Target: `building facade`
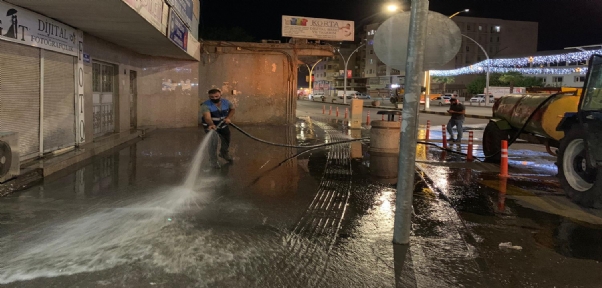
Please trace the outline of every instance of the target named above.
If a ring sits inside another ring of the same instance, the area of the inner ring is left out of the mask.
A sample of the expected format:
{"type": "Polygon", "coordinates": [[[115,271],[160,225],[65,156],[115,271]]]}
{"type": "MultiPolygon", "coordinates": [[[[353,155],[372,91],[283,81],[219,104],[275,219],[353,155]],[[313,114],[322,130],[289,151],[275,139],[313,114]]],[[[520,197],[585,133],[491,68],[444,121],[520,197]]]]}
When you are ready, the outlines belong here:
{"type": "MultiPolygon", "coordinates": [[[[538,22],[514,21],[499,19],[457,16],[451,19],[457,24],[460,29],[462,34],[473,39],[484,48],[490,58],[500,58],[511,55],[518,55],[534,53],[537,51],[538,33],[538,22]]],[[[464,67],[487,59],[484,52],[475,42],[463,37],[462,44],[460,50],[454,59],[440,69],[452,69],[464,67]]]]}
{"type": "Polygon", "coordinates": [[[390,67],[381,61],[374,52],[374,37],[377,30],[381,23],[374,23],[365,26],[363,32],[363,39],[366,39],[366,46],[363,51],[364,55],[363,60],[364,74],[367,79],[367,89],[369,94],[376,97],[390,94],[392,87],[403,84],[405,71],[401,71],[390,67]]]}
{"type": "Polygon", "coordinates": [[[64,0],[48,1],[26,0],[0,1],[0,132],[18,132],[20,159],[25,160],[38,158],[57,150],[72,147],[81,147],[112,135],[150,126],[163,128],[196,126],[198,106],[198,65],[200,59],[198,33],[200,2],[191,0],[163,1],[110,0],[102,1],[84,0],[74,1],[64,0]]]}
{"type": "Polygon", "coordinates": [[[363,76],[364,72],[360,64],[364,56],[361,52],[361,48],[353,54],[352,53],[357,49],[359,45],[354,43],[337,43],[340,54],[336,51],[333,57],[324,58],[318,63],[314,69],[314,80],[313,87],[314,93],[334,96],[337,90],[344,91],[344,78],[347,77],[347,90],[354,90],[362,93],[366,93],[366,78],[363,76]],[[345,60],[348,60],[347,71],[345,73],[345,60]]]}

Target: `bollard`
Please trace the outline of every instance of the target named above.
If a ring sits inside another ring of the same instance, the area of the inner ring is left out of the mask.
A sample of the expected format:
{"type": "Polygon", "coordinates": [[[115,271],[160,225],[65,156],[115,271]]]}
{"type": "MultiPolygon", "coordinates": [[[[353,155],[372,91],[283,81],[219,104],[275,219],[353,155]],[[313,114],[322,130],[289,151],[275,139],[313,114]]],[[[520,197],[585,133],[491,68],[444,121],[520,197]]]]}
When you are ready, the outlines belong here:
{"type": "Polygon", "coordinates": [[[426,131],[425,140],[428,141],[430,137],[430,120],[427,120],[426,129],[426,131]]]}
{"type": "Polygon", "coordinates": [[[336,109],[336,117],[339,117],[339,110],[337,106],[336,109]]]}
{"type": "Polygon", "coordinates": [[[323,105],[323,109],[322,114],[325,114],[325,105],[323,105]]]}
{"type": "Polygon", "coordinates": [[[469,136],[467,152],[467,161],[472,161],[474,160],[473,155],[473,131],[469,131],[469,136]]]}
{"type": "Polygon", "coordinates": [[[344,120],[345,119],[349,118],[348,117],[348,108],[345,108],[344,120]]]}
{"type": "Polygon", "coordinates": [[[366,125],[370,125],[370,111],[367,112],[366,125]]]}
{"type": "Polygon", "coordinates": [[[500,173],[500,177],[508,177],[508,144],[507,140],[502,140],[501,147],[501,154],[500,173]]]}
{"type": "Polygon", "coordinates": [[[443,148],[446,149],[448,148],[447,142],[446,129],[446,125],[442,125],[442,130],[443,148]]]}
{"type": "Polygon", "coordinates": [[[332,115],[332,106],[330,106],[329,113],[329,115],[332,115]]]}

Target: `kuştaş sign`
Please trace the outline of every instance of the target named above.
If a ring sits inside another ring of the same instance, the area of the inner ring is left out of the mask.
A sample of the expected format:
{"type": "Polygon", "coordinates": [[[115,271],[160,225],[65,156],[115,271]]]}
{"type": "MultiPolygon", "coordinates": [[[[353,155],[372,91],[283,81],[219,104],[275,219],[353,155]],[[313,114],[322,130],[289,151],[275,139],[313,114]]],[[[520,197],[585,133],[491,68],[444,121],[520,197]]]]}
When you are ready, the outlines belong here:
{"type": "Polygon", "coordinates": [[[49,18],[30,11],[23,8],[0,1],[0,39],[20,44],[37,47],[62,53],[74,56],[78,55],[79,33],[73,28],[49,18]]]}

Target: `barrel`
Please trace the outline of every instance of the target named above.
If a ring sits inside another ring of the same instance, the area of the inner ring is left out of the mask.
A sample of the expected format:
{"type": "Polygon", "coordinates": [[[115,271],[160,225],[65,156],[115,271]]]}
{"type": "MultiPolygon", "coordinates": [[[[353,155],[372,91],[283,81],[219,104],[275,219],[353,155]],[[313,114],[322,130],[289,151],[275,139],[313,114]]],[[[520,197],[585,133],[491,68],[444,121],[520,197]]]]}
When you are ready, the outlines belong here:
{"type": "Polygon", "coordinates": [[[525,128],[525,132],[537,134],[552,139],[559,140],[564,137],[564,133],[560,131],[555,130],[566,112],[577,112],[580,96],[568,94],[520,94],[522,95],[514,94],[502,97],[493,107],[493,117],[507,121],[513,128],[520,129],[531,115],[535,112],[534,116],[525,128]],[[545,104],[536,112],[535,111],[540,104],[552,96],[552,99],[545,104]]]}
{"type": "Polygon", "coordinates": [[[397,183],[398,177],[398,160],[399,158],[397,154],[371,154],[370,157],[370,174],[372,179],[380,183],[388,185],[392,185],[397,183]]]}
{"type": "Polygon", "coordinates": [[[400,122],[396,121],[388,121],[376,120],[371,122],[370,139],[370,151],[373,152],[387,154],[399,154],[400,129],[400,122]]]}

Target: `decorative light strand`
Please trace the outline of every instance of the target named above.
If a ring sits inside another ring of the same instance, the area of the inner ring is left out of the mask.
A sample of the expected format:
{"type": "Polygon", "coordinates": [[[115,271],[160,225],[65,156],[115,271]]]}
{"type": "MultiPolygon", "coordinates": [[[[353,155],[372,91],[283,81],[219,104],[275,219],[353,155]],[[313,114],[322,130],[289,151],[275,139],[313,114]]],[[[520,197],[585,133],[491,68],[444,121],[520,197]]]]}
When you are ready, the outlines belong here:
{"type": "MultiPolygon", "coordinates": [[[[528,75],[558,75],[581,74],[583,75],[587,73],[588,68],[580,68],[582,67],[574,68],[512,68],[490,67],[490,73],[500,73],[517,72],[521,74],[528,75]]],[[[486,72],[486,68],[481,67],[477,67],[473,66],[465,67],[457,69],[449,70],[431,70],[430,73],[431,76],[453,76],[471,74],[481,74],[486,72]]]]}
{"type": "Polygon", "coordinates": [[[585,67],[570,68],[535,67],[531,68],[528,66],[546,66],[550,63],[559,63],[563,62],[568,63],[582,62],[586,61],[594,54],[602,54],[602,49],[567,53],[553,55],[524,57],[518,58],[495,59],[485,60],[463,68],[448,70],[431,70],[431,75],[436,76],[452,76],[468,74],[474,74],[485,73],[488,61],[490,62],[490,72],[495,73],[504,73],[512,71],[518,72],[522,74],[534,75],[539,74],[547,74],[564,75],[577,73],[584,74],[588,71],[585,67]]]}

